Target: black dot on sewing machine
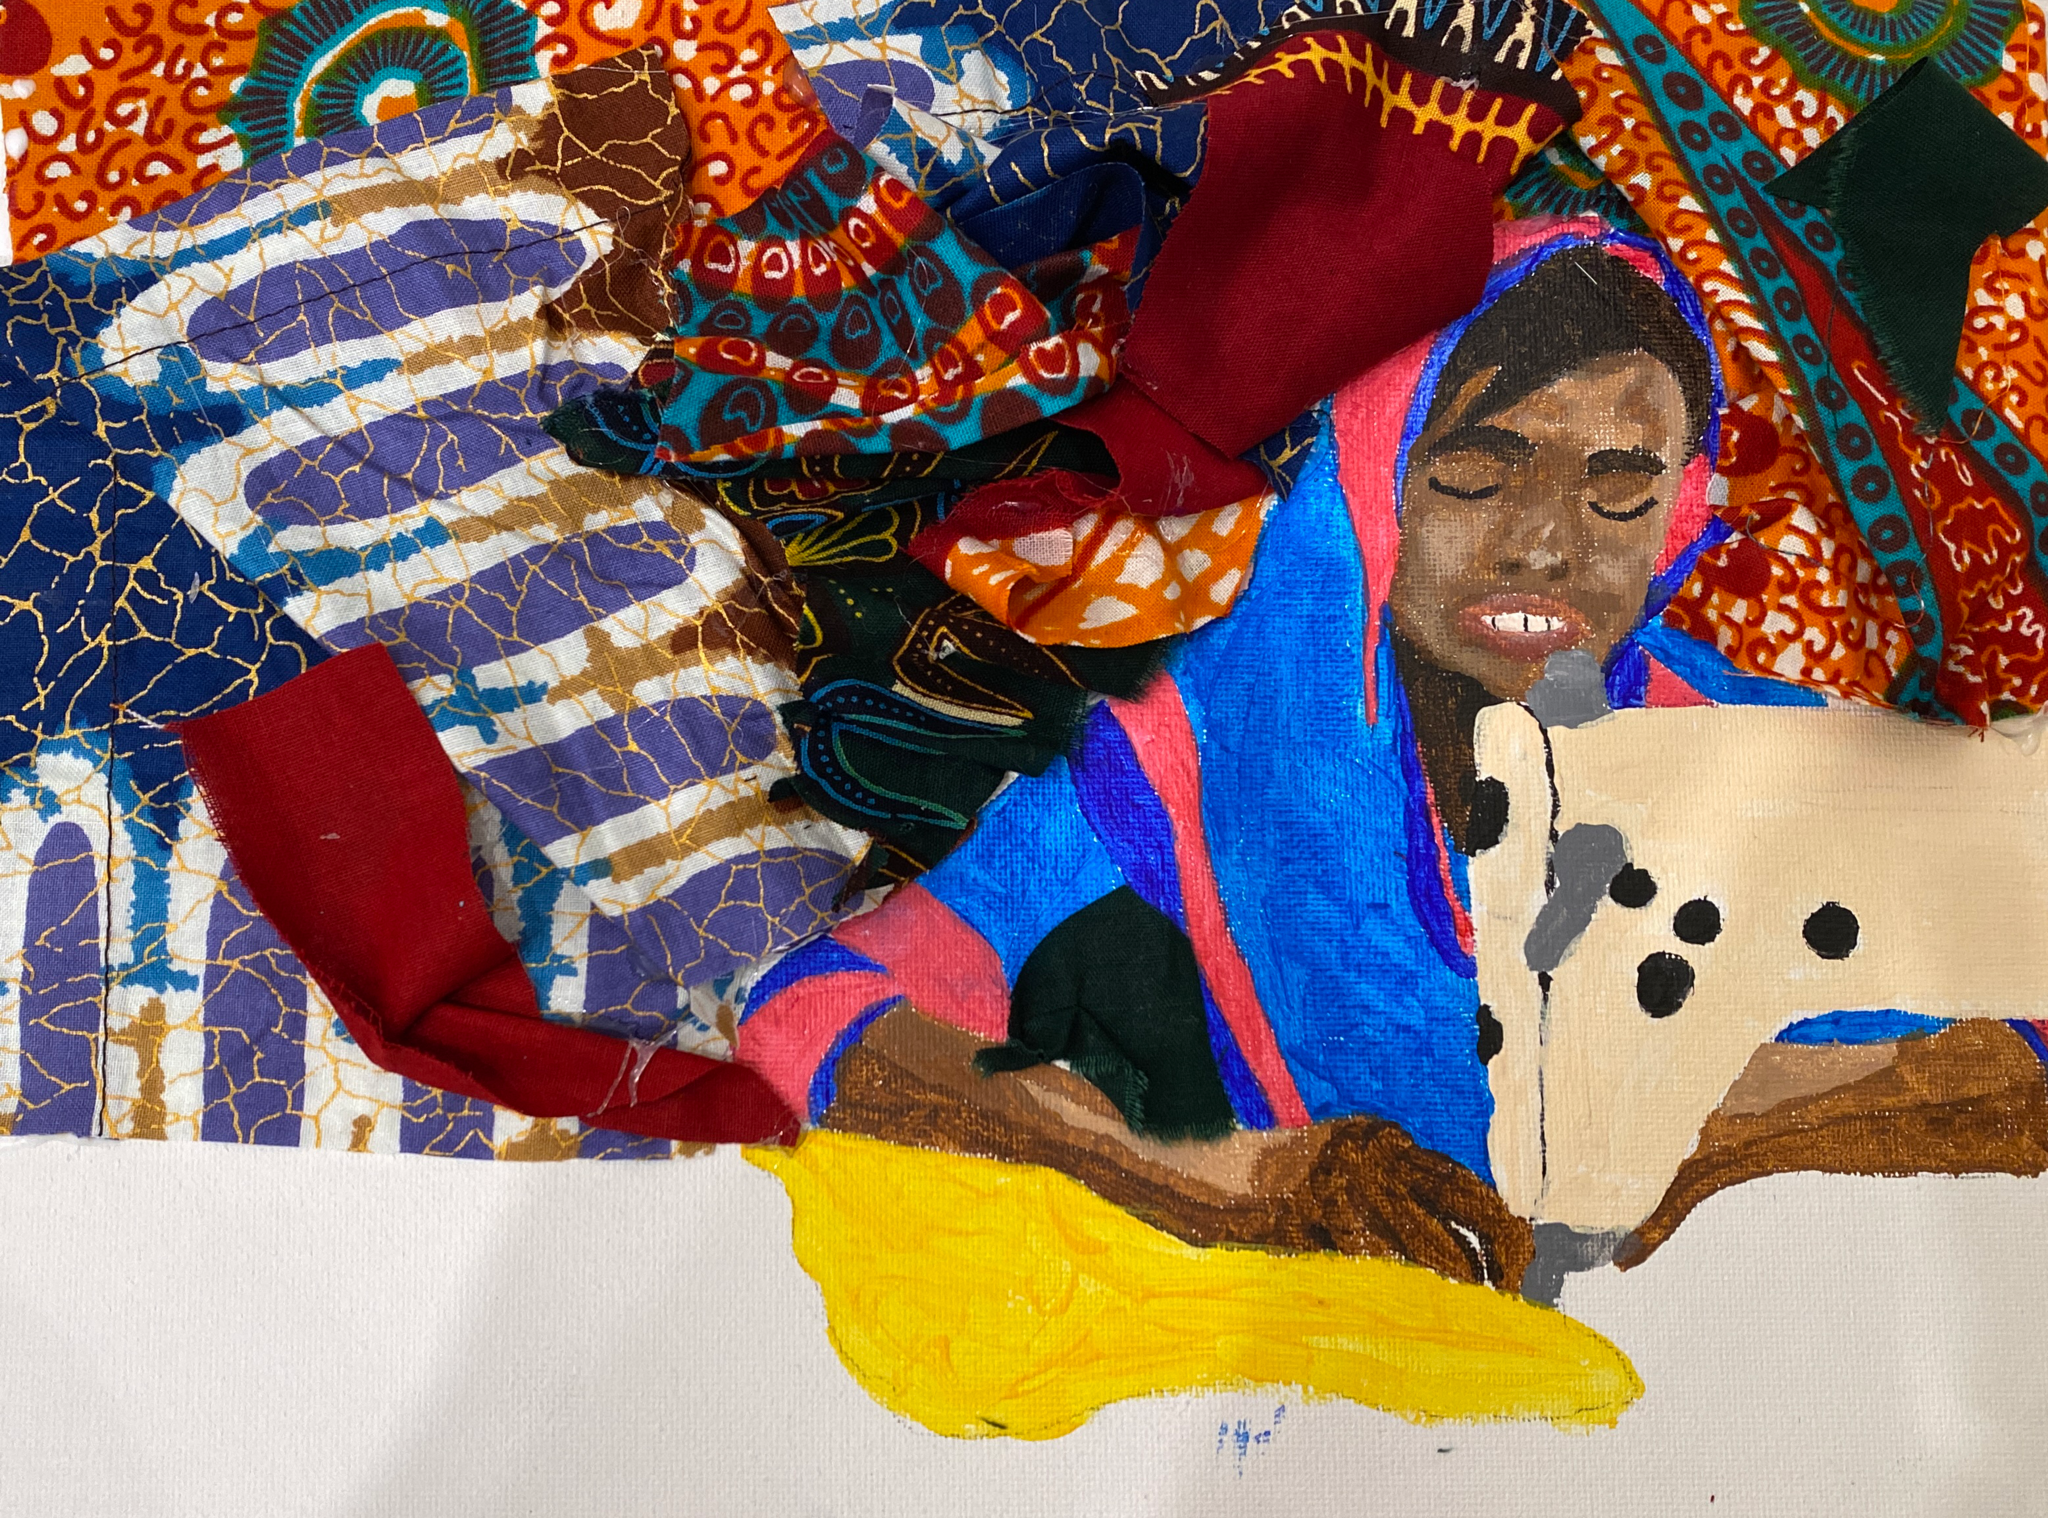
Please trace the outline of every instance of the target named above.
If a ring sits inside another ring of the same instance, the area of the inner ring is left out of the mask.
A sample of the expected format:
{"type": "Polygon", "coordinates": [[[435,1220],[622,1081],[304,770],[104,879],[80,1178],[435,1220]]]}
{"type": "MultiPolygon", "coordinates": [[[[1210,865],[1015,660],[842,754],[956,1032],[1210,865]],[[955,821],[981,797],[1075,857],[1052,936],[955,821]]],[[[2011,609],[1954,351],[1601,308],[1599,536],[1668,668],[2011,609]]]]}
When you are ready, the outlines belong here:
{"type": "Polygon", "coordinates": [[[1467,841],[1471,853],[1483,852],[1496,845],[1504,834],[1509,816],[1509,796],[1505,784],[1496,777],[1478,777],[1472,785],[1468,818],[1467,841]]]}
{"type": "Polygon", "coordinates": [[[1639,965],[1637,975],[1637,995],[1640,1006],[1651,1017],[1660,1018],[1670,1016],[1681,1008],[1694,985],[1694,971],[1687,961],[1675,954],[1659,952],[1647,956],[1639,965]]]}
{"type": "Polygon", "coordinates": [[[1657,893],[1657,884],[1650,873],[1632,865],[1625,867],[1611,879],[1608,895],[1616,904],[1629,908],[1640,908],[1648,905],[1657,893]]]}
{"type": "Polygon", "coordinates": [[[1860,924],[1852,910],[1831,901],[1817,909],[1806,919],[1802,931],[1806,943],[1817,956],[1829,960],[1844,960],[1856,949],[1860,936],[1860,924]]]}
{"type": "Polygon", "coordinates": [[[1722,918],[1718,907],[1711,901],[1704,898],[1697,898],[1680,905],[1673,917],[1673,933],[1683,942],[1694,945],[1706,945],[1718,938],[1722,928],[1722,918]]]}
{"type": "Polygon", "coordinates": [[[1477,1009],[1477,1055],[1482,1064],[1488,1064],[1502,1049],[1504,1042],[1504,1028],[1486,1003],[1480,1003],[1477,1009]]]}

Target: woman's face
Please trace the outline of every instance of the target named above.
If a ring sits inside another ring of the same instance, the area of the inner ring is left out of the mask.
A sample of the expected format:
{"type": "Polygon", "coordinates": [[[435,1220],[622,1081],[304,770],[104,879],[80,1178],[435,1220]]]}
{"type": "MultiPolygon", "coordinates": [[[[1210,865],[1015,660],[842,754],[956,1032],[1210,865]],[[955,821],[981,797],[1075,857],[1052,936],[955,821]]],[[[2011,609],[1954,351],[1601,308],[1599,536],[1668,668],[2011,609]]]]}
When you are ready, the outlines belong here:
{"type": "Polygon", "coordinates": [[[1577,648],[1601,661],[1634,623],[1666,534],[1689,442],[1683,393],[1668,368],[1644,353],[1597,359],[1490,415],[1470,415],[1493,370],[1474,376],[1411,450],[1402,498],[1401,555],[1389,598],[1400,633],[1435,664],[1470,676],[1500,699],[1520,699],[1539,678],[1548,655],[1577,648]]]}

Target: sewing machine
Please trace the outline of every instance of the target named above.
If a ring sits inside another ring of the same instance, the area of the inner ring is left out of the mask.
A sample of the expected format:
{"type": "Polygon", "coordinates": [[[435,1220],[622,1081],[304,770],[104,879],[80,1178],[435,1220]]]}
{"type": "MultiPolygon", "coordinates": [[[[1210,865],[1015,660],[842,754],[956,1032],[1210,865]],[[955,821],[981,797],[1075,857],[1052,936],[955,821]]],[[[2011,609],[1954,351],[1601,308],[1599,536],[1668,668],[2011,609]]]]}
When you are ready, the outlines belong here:
{"type": "Polygon", "coordinates": [[[2048,1015],[2048,752],[2033,756],[2006,736],[1939,728],[1873,710],[1704,707],[1616,712],[1581,726],[1544,728],[1526,707],[1501,705],[1482,713],[1475,734],[1480,786],[1507,809],[1500,840],[1473,856],[1470,873],[1481,999],[1501,1025],[1502,1046],[1488,1066],[1495,1106],[1490,1135],[1491,1167],[1508,1206],[1530,1219],[1611,1238],[1653,1212],[1713,1111],[1759,1047],[1796,1022],[1837,1011],[1887,1009],[1942,1018],[2028,1018],[2048,1015]]]}

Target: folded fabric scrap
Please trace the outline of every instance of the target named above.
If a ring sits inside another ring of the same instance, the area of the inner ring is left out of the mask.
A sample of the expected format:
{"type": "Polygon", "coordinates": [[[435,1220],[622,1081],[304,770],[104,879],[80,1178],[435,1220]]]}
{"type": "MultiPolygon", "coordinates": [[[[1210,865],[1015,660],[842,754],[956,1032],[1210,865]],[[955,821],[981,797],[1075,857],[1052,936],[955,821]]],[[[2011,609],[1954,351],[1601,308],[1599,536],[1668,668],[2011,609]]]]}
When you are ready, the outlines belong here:
{"type": "Polygon", "coordinates": [[[913,562],[899,559],[878,569],[811,577],[799,650],[803,698],[779,709],[795,746],[796,773],[778,782],[772,796],[800,799],[821,813],[874,836],[846,888],[848,893],[912,879],[934,865],[968,834],[981,808],[1013,774],[1040,775],[1072,747],[1095,693],[1134,697],[1157,671],[1167,645],[1157,642],[1119,648],[1045,648],[1027,640],[913,562]]]}
{"type": "Polygon", "coordinates": [[[1281,6],[1274,0],[1151,0],[1141,9],[1110,0],[991,7],[965,0],[798,0],[771,10],[831,122],[1003,261],[1095,241],[1104,227],[1141,226],[1132,284],[1134,301],[1159,242],[1201,178],[1207,115],[1201,99],[1290,39],[1308,31],[1346,30],[1364,35],[1406,67],[1539,101],[1566,121],[1578,116],[1577,100],[1557,67],[1587,31],[1583,17],[1563,0],[1519,0],[1480,9],[1391,7],[1354,1],[1281,6]]]}
{"type": "Polygon", "coordinates": [[[981,486],[909,545],[912,556],[1033,643],[1122,648],[1191,631],[1227,613],[1249,575],[1263,520],[1278,498],[1268,491],[1211,511],[1153,518],[1128,509],[1115,490],[1057,469],[1018,481],[981,486]]]}
{"type": "MultiPolygon", "coordinates": [[[[580,462],[635,473],[723,474],[738,465],[826,449],[943,451],[1060,412],[1107,443],[1132,510],[1174,515],[1226,506],[1258,492],[1257,472],[1236,457],[1263,446],[1344,382],[1472,304],[1486,275],[1493,198],[1564,122],[1541,98],[1558,93],[1532,66],[1527,97],[1461,87],[1393,61],[1362,30],[1313,30],[1286,37],[1200,102],[1209,142],[1198,185],[1163,241],[1127,342],[1125,292],[1138,230],[1022,264],[1014,274],[837,133],[822,139],[780,185],[735,217],[698,228],[676,273],[690,303],[679,315],[673,369],[656,384],[612,389],[573,402],[549,423],[580,462]],[[1319,271],[1314,281],[1274,277],[1293,266],[1319,271]],[[1356,298],[1330,302],[1333,283],[1356,298]],[[1114,387],[1120,351],[1128,382],[1114,387]]],[[[1005,246],[1036,252],[1005,232],[1005,246]]]]}
{"type": "Polygon", "coordinates": [[[773,791],[875,837],[842,894],[916,878],[966,837],[980,809],[1011,774],[1040,774],[1075,742],[1092,694],[1136,696],[1177,635],[1227,613],[1246,581],[1270,492],[1207,514],[1154,520],[1123,508],[1102,481],[1062,469],[980,486],[961,506],[905,544],[880,527],[906,528],[921,517],[920,503],[873,508],[781,540],[754,528],[764,554],[823,541],[830,546],[788,576],[792,601],[802,602],[796,652],[803,698],[778,708],[795,752],[796,771],[773,791]]]}
{"type": "Polygon", "coordinates": [[[1074,3],[992,11],[955,0],[908,4],[893,0],[800,0],[771,10],[834,128],[917,192],[1008,268],[1055,251],[1083,248],[1114,232],[1137,229],[1130,288],[1140,291],[1148,265],[1199,176],[1204,152],[1205,110],[1199,103],[1152,107],[1119,48],[1163,12],[1167,30],[1200,25],[1157,0],[1143,14],[1091,14],[1092,6],[1074,3]],[[1116,55],[1083,62],[1075,42],[1116,55]],[[1047,28],[1061,35],[1067,46],[1046,47],[1047,28]]]}
{"type": "Polygon", "coordinates": [[[1078,408],[1067,421],[1097,431],[1116,457],[1126,499],[1136,509],[1172,515],[1222,507],[1251,492],[1223,466],[1279,431],[1321,398],[1477,303],[1489,266],[1493,204],[1512,178],[1565,125],[1537,71],[1490,70],[1491,87],[1464,87],[1476,67],[1441,77],[1397,61],[1365,30],[1313,28],[1255,44],[1208,89],[1208,148],[1199,184],[1163,242],[1120,356],[1119,383],[1103,401],[1078,408]]]}
{"type": "Polygon", "coordinates": [[[1130,236],[1037,262],[1014,275],[971,243],[897,179],[873,165],[841,137],[827,133],[775,188],[734,217],[692,228],[674,274],[679,303],[666,376],[648,387],[611,387],[568,401],[546,424],[579,462],[634,475],[715,476],[810,453],[840,451],[941,453],[1058,412],[1107,387],[1128,318],[1119,280],[1128,267],[1130,236]]]}
{"type": "Polygon", "coordinates": [[[882,563],[905,552],[921,529],[943,518],[947,507],[975,485],[1053,470],[1112,478],[1114,463],[1095,435],[1043,420],[942,454],[918,452],[811,454],[742,475],[689,480],[686,489],[736,518],[761,523],[776,537],[789,568],[801,573],[848,563],[882,563]]]}
{"type": "Polygon", "coordinates": [[[379,1065],[445,1091],[481,1098],[538,1116],[575,1116],[596,1126],[686,1141],[794,1141],[796,1117],[759,1074],[745,1066],[648,1042],[634,1043],[545,1019],[517,950],[495,928],[472,870],[457,779],[387,651],[374,645],[334,658],[265,696],[181,727],[186,753],[218,827],[256,904],[315,976],[358,1046],[379,1065]],[[335,763],[333,738],[350,734],[350,762],[335,763]]]}

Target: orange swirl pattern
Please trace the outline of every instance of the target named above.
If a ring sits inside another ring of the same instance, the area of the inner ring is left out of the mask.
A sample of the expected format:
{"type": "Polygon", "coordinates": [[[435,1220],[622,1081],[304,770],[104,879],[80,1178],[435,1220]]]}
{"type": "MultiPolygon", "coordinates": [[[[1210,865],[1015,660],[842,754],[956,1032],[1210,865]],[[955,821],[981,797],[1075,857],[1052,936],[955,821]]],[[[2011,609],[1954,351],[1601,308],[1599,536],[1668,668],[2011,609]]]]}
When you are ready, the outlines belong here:
{"type": "Polygon", "coordinates": [[[1693,576],[1664,614],[1667,623],[1715,645],[1744,672],[1796,680],[1845,699],[1882,700],[1911,649],[1910,637],[1888,582],[1876,571],[1849,510],[1810,451],[1796,422],[1747,349],[1734,342],[1717,322],[1715,335],[1731,400],[1725,412],[1718,472],[1729,488],[1723,514],[1741,533],[1703,556],[1693,576]]]}
{"type": "MultiPolygon", "coordinates": [[[[1619,186],[1699,292],[1712,316],[1730,397],[1720,469],[1730,492],[1722,514],[1745,533],[1707,555],[1665,615],[1668,622],[1712,643],[1745,670],[1788,678],[1852,699],[1883,702],[1911,646],[1897,604],[1788,403],[1791,389],[1769,332],[1630,71],[1610,42],[1595,35],[1563,67],[1585,111],[1574,130],[1591,159],[1619,186]]],[[[1914,459],[1907,485],[1927,510],[1933,530],[1930,546],[1970,589],[1946,659],[1948,675],[1983,692],[1986,715],[2002,694],[2040,689],[2037,673],[2015,670],[2005,606],[2028,545],[1993,542],[1983,529],[1999,514],[1957,447],[1915,437],[1908,427],[1900,444],[1914,459]],[[1981,646],[1969,629],[1995,629],[2003,643],[1981,646]],[[1999,554],[2014,555],[2009,574],[1996,573],[1999,554]]],[[[1975,260],[1958,371],[2042,457],[2048,453],[2048,236],[2041,221],[2010,238],[1988,240],[1975,260]]],[[[1746,30],[1731,6],[1640,0],[1644,11],[1769,148],[1790,166],[1847,122],[1849,108],[1798,81],[1778,57],[1746,30]]],[[[2031,10],[2008,46],[2006,71],[1974,92],[2023,139],[2048,153],[2048,107],[2034,85],[2048,68],[2042,18],[2031,10]]]]}
{"type": "Polygon", "coordinates": [[[1740,270],[1730,261],[1709,217],[1697,199],[1679,161],[1657,127],[1655,112],[1640,94],[1634,76],[1610,43],[1596,35],[1588,39],[1566,64],[1564,72],[1579,94],[1583,115],[1572,129],[1587,154],[1628,197],[1636,212],[1658,234],[1676,264],[1714,315],[1740,338],[1773,387],[1783,391],[1788,385],[1767,324],[1759,317],[1740,270]]]}
{"type": "MultiPolygon", "coordinates": [[[[219,116],[255,58],[260,22],[291,7],[274,1],[120,0],[94,7],[42,0],[55,37],[49,64],[0,96],[0,124],[7,146],[8,219],[14,260],[38,257],[185,198],[242,164],[241,146],[219,116]]],[[[535,54],[543,76],[598,61],[652,41],[662,41],[694,143],[690,195],[700,220],[731,215],[776,181],[823,129],[823,119],[805,92],[784,41],[768,17],[768,0],[521,0],[540,23],[535,54]]]]}
{"type": "MultiPolygon", "coordinates": [[[[1974,261],[1959,370],[1974,391],[1999,412],[2037,456],[2048,458],[2048,215],[2008,238],[1987,240],[1974,261]]],[[[2040,6],[2027,6],[2018,30],[2007,46],[2007,71],[1973,92],[2035,150],[2048,156],[2048,98],[2044,98],[2042,80],[2048,76],[2048,23],[2040,6]]]]}

